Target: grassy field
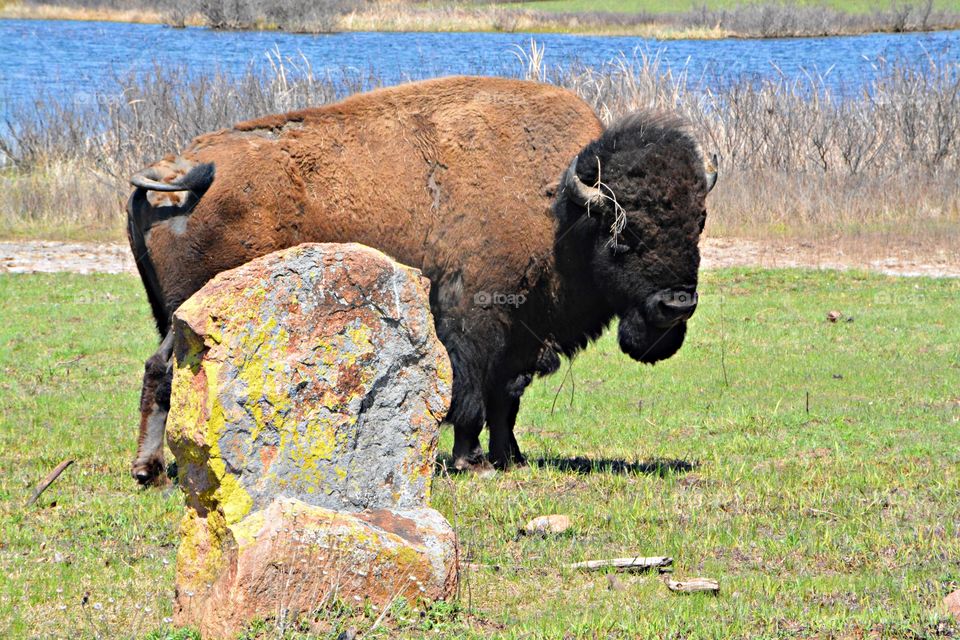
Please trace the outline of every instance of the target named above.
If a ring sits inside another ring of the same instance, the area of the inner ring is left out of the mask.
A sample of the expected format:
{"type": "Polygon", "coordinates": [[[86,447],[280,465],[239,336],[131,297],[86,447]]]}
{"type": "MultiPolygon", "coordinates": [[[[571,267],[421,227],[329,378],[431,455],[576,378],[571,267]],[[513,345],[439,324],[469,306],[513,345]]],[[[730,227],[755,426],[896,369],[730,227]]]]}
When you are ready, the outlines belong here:
{"type": "MultiPolygon", "coordinates": [[[[520,442],[534,464],[492,478],[440,476],[435,483],[435,505],[456,524],[470,562],[501,567],[467,571],[459,603],[421,613],[399,603],[386,620],[394,636],[737,638],[954,638],[960,630],[941,610],[942,597],[960,586],[960,325],[956,319],[959,280],[901,279],[833,272],[730,270],[703,274],[701,308],[691,322],[688,342],[677,356],[650,369],[633,363],[619,352],[610,333],[557,376],[536,382],[525,397],[518,425],[520,442]],[[721,580],[719,597],[673,595],[654,575],[608,577],[573,573],[561,566],[570,561],[632,555],[673,555],[676,577],[706,576],[721,580]],[[557,539],[516,538],[516,529],[532,516],[565,513],[573,519],[572,531],[557,539]],[[825,319],[832,309],[845,314],[836,324],[825,319]]],[[[182,500],[176,489],[138,491],[126,472],[134,447],[139,372],[155,341],[139,282],[128,276],[0,276],[0,638],[113,637],[187,638],[168,630],[177,526],[182,500]],[[66,457],[77,461],[32,507],[24,506],[33,486],[66,457]]],[[[359,609],[325,614],[324,629],[373,624],[374,612],[359,609]]],[[[247,638],[278,637],[268,622],[253,628],[247,638]]],[[[441,451],[449,452],[453,434],[444,431],[441,451]]],[[[311,637],[306,626],[286,637],[311,637]]]]}

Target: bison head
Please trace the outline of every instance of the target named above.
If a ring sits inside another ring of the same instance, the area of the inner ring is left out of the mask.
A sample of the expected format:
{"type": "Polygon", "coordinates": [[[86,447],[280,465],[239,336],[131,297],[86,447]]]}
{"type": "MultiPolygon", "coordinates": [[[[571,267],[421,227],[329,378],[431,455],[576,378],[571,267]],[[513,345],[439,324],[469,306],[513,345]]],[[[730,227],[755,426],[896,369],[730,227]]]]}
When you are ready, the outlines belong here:
{"type": "Polygon", "coordinates": [[[700,259],[698,241],[706,221],[705,198],[716,182],[716,158],[706,167],[698,145],[677,118],[635,113],[609,128],[601,137],[584,149],[568,168],[563,181],[568,213],[572,212],[589,232],[591,247],[589,264],[593,285],[619,319],[619,342],[622,350],[634,359],[649,364],[670,357],[682,346],[687,322],[697,307],[697,278],[700,259]]]}

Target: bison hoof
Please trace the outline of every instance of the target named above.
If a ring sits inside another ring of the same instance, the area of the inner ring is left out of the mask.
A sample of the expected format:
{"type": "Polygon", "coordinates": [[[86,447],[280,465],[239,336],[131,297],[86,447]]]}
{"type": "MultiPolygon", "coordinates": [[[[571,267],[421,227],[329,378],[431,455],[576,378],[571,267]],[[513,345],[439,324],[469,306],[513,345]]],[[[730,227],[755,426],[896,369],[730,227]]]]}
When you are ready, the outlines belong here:
{"type": "Polygon", "coordinates": [[[491,461],[494,467],[499,470],[506,470],[512,468],[527,466],[526,458],[518,452],[507,455],[491,457],[491,461]]]}
{"type": "Polygon", "coordinates": [[[166,480],[164,473],[164,464],[162,459],[154,458],[146,461],[135,461],[132,466],[131,472],[133,476],[141,486],[162,486],[166,480]]]}
{"type": "Polygon", "coordinates": [[[460,457],[455,460],[454,467],[457,471],[464,472],[474,473],[482,477],[485,477],[495,472],[494,468],[482,455],[478,458],[469,457],[460,457]]]}

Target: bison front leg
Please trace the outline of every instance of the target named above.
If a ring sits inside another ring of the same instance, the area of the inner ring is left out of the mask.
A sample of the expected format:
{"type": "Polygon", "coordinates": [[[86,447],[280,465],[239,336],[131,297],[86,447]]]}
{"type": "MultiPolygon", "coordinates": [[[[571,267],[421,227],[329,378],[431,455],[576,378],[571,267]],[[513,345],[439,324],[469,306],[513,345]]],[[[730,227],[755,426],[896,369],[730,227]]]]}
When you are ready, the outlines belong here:
{"type": "MultiPolygon", "coordinates": [[[[476,405],[472,411],[452,411],[448,418],[454,425],[454,445],[453,450],[454,468],[460,471],[477,471],[488,467],[479,438],[484,422],[484,413],[482,405],[476,405]]],[[[459,405],[453,405],[453,409],[459,409],[459,405]]]]}
{"type": "Polygon", "coordinates": [[[131,472],[134,478],[142,485],[158,485],[163,483],[164,461],[163,448],[166,418],[169,408],[172,367],[171,358],[172,354],[173,338],[171,330],[166,336],[155,353],[146,361],[141,394],[140,407],[141,414],[137,455],[132,464],[131,472]]]}
{"type": "Polygon", "coordinates": [[[489,451],[489,458],[495,467],[505,469],[515,465],[523,465],[526,461],[521,451],[514,434],[514,429],[523,390],[529,382],[529,376],[521,376],[522,380],[518,380],[492,393],[487,403],[487,423],[490,434],[489,451]]]}

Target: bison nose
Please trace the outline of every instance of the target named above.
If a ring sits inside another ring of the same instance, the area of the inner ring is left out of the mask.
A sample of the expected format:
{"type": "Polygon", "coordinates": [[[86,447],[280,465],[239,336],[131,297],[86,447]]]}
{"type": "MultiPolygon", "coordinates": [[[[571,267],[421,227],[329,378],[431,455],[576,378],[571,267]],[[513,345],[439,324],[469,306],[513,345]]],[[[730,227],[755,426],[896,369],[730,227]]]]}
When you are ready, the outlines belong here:
{"type": "Polygon", "coordinates": [[[686,288],[666,289],[656,292],[649,297],[646,304],[648,321],[656,327],[665,328],[686,320],[692,316],[698,304],[698,296],[694,288],[686,288]]]}

